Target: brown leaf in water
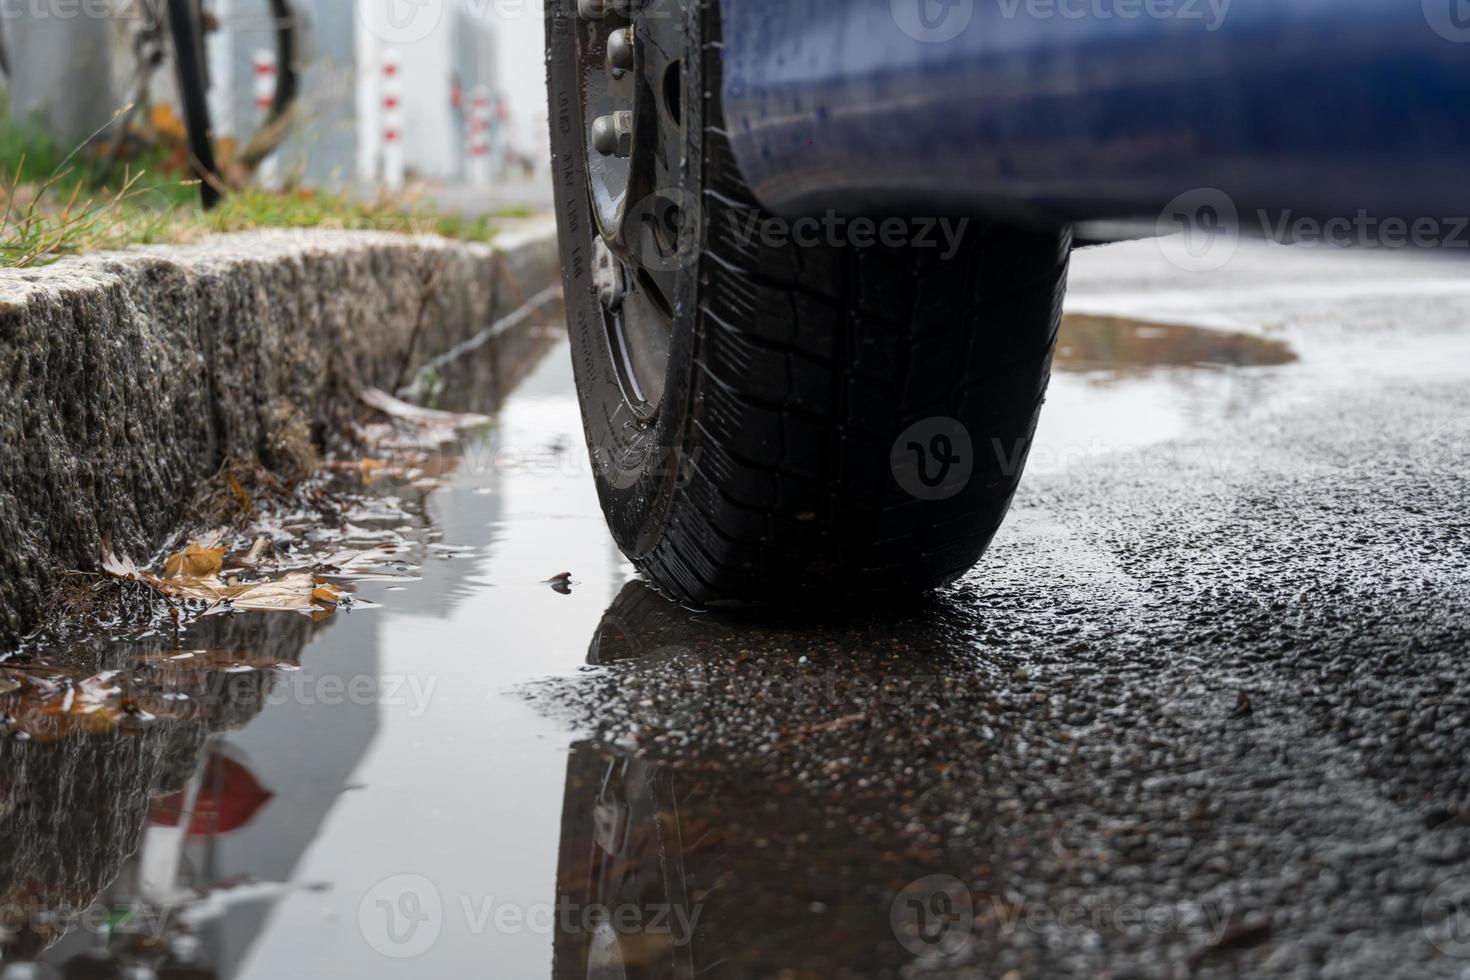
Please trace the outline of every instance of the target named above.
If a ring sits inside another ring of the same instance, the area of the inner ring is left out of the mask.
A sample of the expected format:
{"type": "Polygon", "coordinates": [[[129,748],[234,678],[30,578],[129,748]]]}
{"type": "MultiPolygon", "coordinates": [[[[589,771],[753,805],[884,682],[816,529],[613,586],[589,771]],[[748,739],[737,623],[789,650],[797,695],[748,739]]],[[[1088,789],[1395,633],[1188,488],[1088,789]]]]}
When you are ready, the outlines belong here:
{"type": "Polygon", "coordinates": [[[188,552],[173,556],[166,565],[165,576],[161,577],[140,569],[129,559],[110,552],[103,555],[102,568],[109,574],[125,580],[141,582],[167,597],[204,602],[212,606],[227,606],[242,611],[296,611],[330,613],[345,599],[345,592],[309,572],[295,572],[275,580],[251,583],[227,582],[220,577],[222,549],[203,548],[190,559],[188,552]],[[185,574],[190,569],[207,570],[202,576],[185,574]],[[172,567],[174,574],[167,574],[172,567]]]}
{"type": "Polygon", "coordinates": [[[274,581],[224,587],[214,592],[217,602],[228,602],[233,608],[243,611],[326,611],[321,604],[335,607],[343,599],[343,592],[322,584],[318,578],[310,573],[296,572],[274,581]]]}
{"type": "Polygon", "coordinates": [[[239,504],[241,509],[246,515],[254,512],[254,502],[251,496],[233,474],[226,473],[229,488],[239,504]]]}
{"type": "Polygon", "coordinates": [[[170,556],[165,563],[164,579],[205,579],[217,575],[221,572],[225,548],[221,547],[205,547],[197,542],[190,544],[185,551],[170,556]]]}

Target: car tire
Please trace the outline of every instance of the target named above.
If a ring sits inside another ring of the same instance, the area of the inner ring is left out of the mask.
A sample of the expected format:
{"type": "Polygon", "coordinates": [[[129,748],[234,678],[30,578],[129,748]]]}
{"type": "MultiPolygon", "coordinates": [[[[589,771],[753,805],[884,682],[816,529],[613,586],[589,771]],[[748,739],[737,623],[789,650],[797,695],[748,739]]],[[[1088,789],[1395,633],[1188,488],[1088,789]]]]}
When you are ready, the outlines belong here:
{"type": "Polygon", "coordinates": [[[678,225],[689,242],[667,304],[672,325],[658,409],[650,414],[630,389],[627,344],[602,298],[596,266],[598,218],[589,180],[591,136],[578,85],[579,16],[575,4],[548,4],[547,35],[553,159],[565,292],[576,379],[599,495],[619,548],[659,588],[688,604],[788,602],[869,594],[911,594],[950,583],[972,567],[989,545],[1007,512],[1029,450],[1050,373],[1071,247],[1067,229],[1022,229],[958,218],[945,227],[963,232],[950,243],[936,233],[937,219],[904,219],[903,245],[852,243],[862,225],[827,221],[844,233],[814,245],[787,241],[744,184],[723,127],[718,5],[711,0],[683,4],[682,131],[677,187],[664,195],[683,202],[678,225]]]}

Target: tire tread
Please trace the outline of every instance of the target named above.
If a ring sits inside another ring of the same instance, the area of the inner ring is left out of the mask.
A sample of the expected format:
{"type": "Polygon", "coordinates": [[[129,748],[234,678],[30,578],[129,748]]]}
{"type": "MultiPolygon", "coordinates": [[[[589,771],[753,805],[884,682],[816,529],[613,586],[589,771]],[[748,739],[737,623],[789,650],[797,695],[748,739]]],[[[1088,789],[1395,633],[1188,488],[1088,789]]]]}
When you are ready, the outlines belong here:
{"type": "Polygon", "coordinates": [[[1070,250],[1070,234],[973,225],[948,261],[931,249],[774,246],[737,235],[737,222],[766,219],[740,178],[718,103],[720,68],[717,13],[707,5],[703,65],[705,250],[701,257],[689,472],[673,493],[663,534],[637,563],[654,581],[683,601],[787,601],[803,594],[918,590],[945,584],[971,568],[996,534],[1014,493],[1021,467],[1002,467],[987,443],[999,438],[1009,453],[1030,444],[1049,376],[1070,250]],[[933,416],[954,417],[976,437],[975,477],[960,495],[945,501],[917,501],[900,490],[889,469],[890,446],[909,425],[933,416]]]}

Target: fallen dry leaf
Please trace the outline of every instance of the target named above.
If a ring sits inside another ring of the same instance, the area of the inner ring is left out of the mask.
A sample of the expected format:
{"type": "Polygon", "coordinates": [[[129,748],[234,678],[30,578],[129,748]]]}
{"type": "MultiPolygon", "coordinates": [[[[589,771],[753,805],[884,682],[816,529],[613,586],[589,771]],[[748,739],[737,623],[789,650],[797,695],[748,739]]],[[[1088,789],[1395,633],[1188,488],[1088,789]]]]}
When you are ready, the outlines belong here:
{"type": "Polygon", "coordinates": [[[251,496],[233,474],[226,474],[229,488],[239,504],[241,509],[246,515],[254,512],[254,502],[251,496]]]}
{"type": "Polygon", "coordinates": [[[173,556],[166,564],[165,575],[161,577],[140,569],[127,557],[108,552],[103,555],[102,569],[117,578],[141,583],[168,597],[203,602],[213,607],[226,607],[242,611],[296,611],[318,613],[331,613],[344,599],[347,593],[310,572],[295,572],[275,580],[250,583],[223,580],[220,576],[222,549],[201,549],[190,558],[188,552],[173,556]],[[202,575],[186,574],[191,569],[206,570],[202,575]]]}
{"type": "Polygon", "coordinates": [[[319,567],[333,570],[344,575],[353,575],[373,569],[392,557],[393,553],[391,546],[381,544],[368,549],[347,549],[336,552],[320,560],[319,567]]]}
{"type": "Polygon", "coordinates": [[[124,556],[120,557],[115,554],[108,543],[104,540],[104,552],[102,560],[102,568],[108,574],[114,577],[130,581],[140,581],[143,574],[131,560],[124,556]]]}
{"type": "Polygon", "coordinates": [[[170,556],[165,563],[164,579],[202,579],[217,575],[221,572],[225,548],[221,547],[205,547],[196,542],[190,544],[185,551],[170,556]]]}

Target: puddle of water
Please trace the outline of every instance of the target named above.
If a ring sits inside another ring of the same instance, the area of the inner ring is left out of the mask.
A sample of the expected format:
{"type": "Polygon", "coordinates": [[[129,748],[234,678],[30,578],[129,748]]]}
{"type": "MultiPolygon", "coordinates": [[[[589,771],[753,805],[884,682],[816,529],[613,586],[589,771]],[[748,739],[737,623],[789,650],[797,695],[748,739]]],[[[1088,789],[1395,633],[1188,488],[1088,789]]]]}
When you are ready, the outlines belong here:
{"type": "MultiPolygon", "coordinates": [[[[352,522],[363,543],[391,537],[400,568],[354,581],[355,597],[374,607],[320,622],[296,615],[211,617],[190,626],[177,646],[167,634],[83,650],[126,695],[98,691],[123,713],[117,726],[0,742],[0,891],[8,960],[38,959],[49,976],[116,976],[124,966],[189,977],[450,976],[492,972],[506,976],[692,976],[723,961],[730,975],[828,976],[903,966],[912,956],[888,922],[894,893],[932,866],[937,840],[854,813],[918,799],[930,771],[921,766],[866,785],[842,745],[879,725],[863,701],[812,721],[797,711],[775,731],[729,731],[743,764],[711,758],[705,771],[661,769],[630,746],[680,737],[682,723],[615,716],[589,740],[516,691],[528,686],[590,678],[676,693],[694,658],[735,672],[795,643],[815,643],[847,664],[841,676],[879,683],[925,648],[925,670],[961,682],[964,697],[983,698],[985,665],[967,658],[974,637],[927,613],[830,632],[735,629],[672,607],[637,583],[606,533],[585,461],[567,351],[555,349],[502,409],[495,430],[466,442],[458,466],[435,471],[441,491],[398,480],[352,522]],[[600,909],[625,909],[630,922],[601,921],[600,909]],[[813,789],[824,779],[843,781],[840,794],[813,789]]],[[[1159,370],[1102,386],[1116,413],[1113,437],[1143,442],[1168,436],[1153,420],[1178,410],[1177,390],[1230,376],[1179,364],[1287,363],[1273,346],[1095,319],[1072,327],[1050,412],[1052,434],[1098,421],[1099,387],[1072,367],[1130,372],[1148,363],[1159,370]]],[[[935,729],[933,765],[974,747],[935,729]]]]}
{"type": "Polygon", "coordinates": [[[1059,370],[1075,372],[1103,372],[1115,379],[1129,373],[1160,368],[1269,367],[1294,363],[1299,359],[1287,343],[1255,334],[1083,314],[1069,314],[1063,320],[1055,363],[1059,370]]]}
{"type": "Polygon", "coordinates": [[[1092,465],[1165,446],[1188,451],[1190,441],[1209,436],[1220,423],[1260,408],[1270,396],[1289,388],[1300,375],[1292,372],[1301,366],[1296,351],[1284,341],[1250,333],[1119,317],[1069,313],[1062,323],[1053,378],[1027,469],[1036,474],[1055,473],[1084,462],[1092,465]]]}

